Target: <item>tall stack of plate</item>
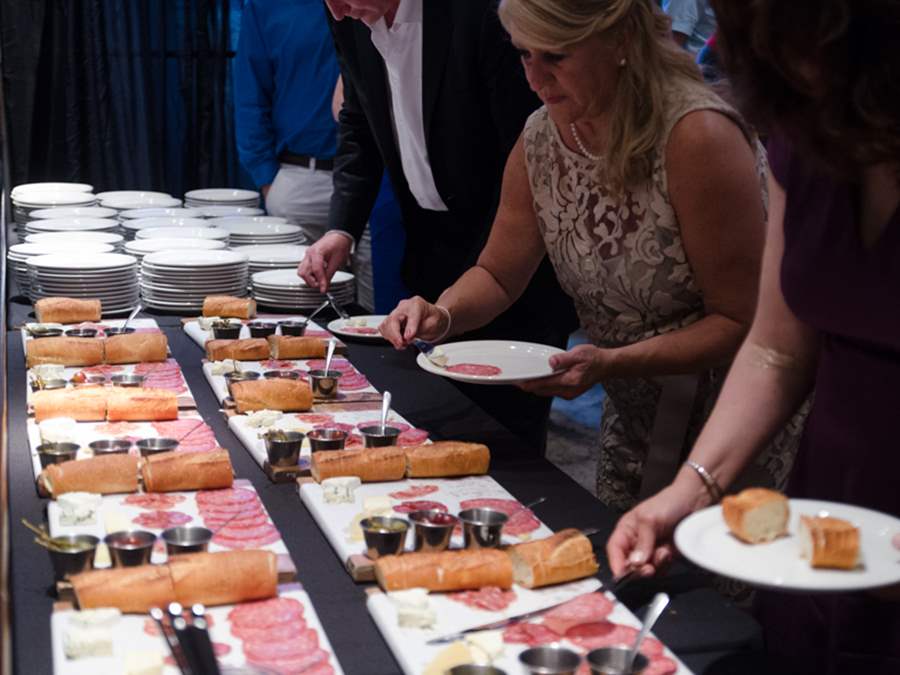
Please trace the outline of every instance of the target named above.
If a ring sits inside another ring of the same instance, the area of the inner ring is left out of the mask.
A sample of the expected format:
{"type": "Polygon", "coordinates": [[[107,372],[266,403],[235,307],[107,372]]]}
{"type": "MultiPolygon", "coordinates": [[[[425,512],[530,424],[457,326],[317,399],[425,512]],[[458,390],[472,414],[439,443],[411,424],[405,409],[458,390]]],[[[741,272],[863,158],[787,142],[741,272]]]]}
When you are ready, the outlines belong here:
{"type": "Polygon", "coordinates": [[[111,208],[96,206],[90,206],[88,207],[61,207],[45,209],[39,209],[31,211],[29,215],[30,219],[48,219],[71,218],[88,218],[115,219],[117,216],[117,211],[111,208]]]}
{"type": "Polygon", "coordinates": [[[30,288],[30,279],[28,273],[27,260],[39,256],[54,254],[65,254],[75,256],[80,256],[84,254],[109,253],[114,252],[114,246],[108,243],[82,242],[67,240],[59,240],[57,241],[46,241],[42,243],[21,243],[10,246],[7,255],[8,261],[20,292],[28,296],[30,288]]]}
{"type": "Polygon", "coordinates": [[[163,208],[173,208],[182,206],[181,200],[173,197],[167,193],[150,191],[132,190],[120,190],[98,193],[96,197],[100,199],[100,205],[106,207],[115,209],[119,212],[129,210],[152,207],[163,208]]]}
{"type": "MultiPolygon", "coordinates": [[[[299,309],[309,309],[317,307],[326,298],[317,290],[310,287],[291,269],[278,269],[254,273],[251,277],[252,295],[259,304],[274,308],[290,310],[299,309]]],[[[332,280],[330,290],[336,302],[341,305],[351,304],[355,298],[355,280],[352,274],[337,270],[332,280]]]]}
{"type": "Polygon", "coordinates": [[[143,258],[140,286],[144,306],[171,311],[193,312],[201,309],[205,296],[214,294],[243,297],[247,295],[248,271],[248,261],[246,255],[226,250],[199,250],[177,251],[170,250],[150,253],[143,258]]]}
{"type": "Polygon", "coordinates": [[[80,231],[113,232],[119,228],[118,220],[101,218],[79,217],[74,218],[40,219],[27,221],[24,227],[24,234],[32,234],[42,232],[75,232],[80,231]]]}
{"type": "Polygon", "coordinates": [[[204,218],[204,216],[201,210],[193,208],[175,207],[168,208],[158,207],[143,207],[145,208],[132,209],[119,212],[119,218],[124,221],[127,220],[140,219],[154,217],[204,218]]]}
{"type": "Polygon", "coordinates": [[[225,188],[193,189],[185,194],[185,207],[212,207],[217,206],[248,207],[253,208],[259,206],[260,198],[260,193],[252,190],[225,188]]]}
{"type": "Polygon", "coordinates": [[[125,236],[126,240],[134,239],[137,232],[144,229],[168,227],[173,228],[196,227],[207,227],[208,221],[202,218],[197,218],[174,216],[161,216],[159,217],[151,217],[131,219],[123,219],[121,222],[121,233],[125,236]]]}
{"type": "Polygon", "coordinates": [[[120,234],[106,231],[94,232],[76,231],[74,232],[44,232],[26,235],[25,240],[26,243],[64,242],[83,243],[92,243],[111,244],[118,252],[122,247],[124,237],[120,234]]]}
{"type": "Polygon", "coordinates": [[[172,238],[210,239],[223,241],[227,245],[229,241],[230,234],[228,231],[217,228],[207,227],[161,227],[157,228],[150,228],[138,230],[134,239],[172,238]]]}
{"type": "Polygon", "coordinates": [[[251,217],[260,216],[265,213],[263,209],[255,207],[227,206],[207,206],[205,207],[196,207],[200,210],[204,217],[211,218],[235,216],[236,217],[251,217]]]}
{"type": "Polygon", "coordinates": [[[235,219],[228,222],[219,222],[218,227],[230,233],[230,242],[232,246],[257,245],[298,244],[306,241],[301,226],[278,223],[254,222],[241,219],[235,219]]]}
{"type": "Polygon", "coordinates": [[[27,261],[28,273],[31,286],[29,297],[33,300],[51,296],[62,296],[78,298],[97,298],[101,300],[104,314],[117,314],[132,310],[138,302],[140,293],[137,276],[137,261],[133,256],[116,253],[72,254],[53,254],[33,257],[27,261]]]}
{"type": "Polygon", "coordinates": [[[248,246],[232,247],[234,251],[245,254],[248,258],[250,274],[275,269],[296,269],[309,247],[300,245],[252,245],[248,246]]]}
{"type": "Polygon", "coordinates": [[[31,211],[63,207],[87,207],[97,205],[97,197],[90,192],[92,186],[85,184],[72,184],[65,189],[59,187],[67,184],[55,183],[20,185],[12,191],[11,198],[13,209],[13,219],[17,226],[17,230],[21,231],[22,226],[29,220],[31,211]]]}

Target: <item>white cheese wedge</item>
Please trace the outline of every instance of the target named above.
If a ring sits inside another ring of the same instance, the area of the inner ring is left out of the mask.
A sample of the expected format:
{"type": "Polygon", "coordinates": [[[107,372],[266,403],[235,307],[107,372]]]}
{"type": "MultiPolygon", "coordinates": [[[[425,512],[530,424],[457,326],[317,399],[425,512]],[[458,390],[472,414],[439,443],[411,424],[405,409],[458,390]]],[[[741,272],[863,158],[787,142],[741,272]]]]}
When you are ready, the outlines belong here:
{"type": "Polygon", "coordinates": [[[134,651],[125,654],[124,663],[124,675],[162,675],[164,666],[163,654],[156,651],[134,651]]]}
{"type": "Polygon", "coordinates": [[[39,423],[39,433],[43,443],[49,443],[76,442],[77,428],[77,421],[71,418],[61,417],[45,420],[39,423]]]}
{"type": "Polygon", "coordinates": [[[468,634],[465,639],[477,662],[486,664],[490,664],[502,657],[504,650],[504,646],[501,629],[492,631],[485,631],[468,634]]]}
{"type": "Polygon", "coordinates": [[[388,597],[395,605],[397,609],[397,618],[399,627],[425,629],[433,627],[436,621],[436,611],[431,607],[428,595],[428,590],[423,588],[413,588],[401,591],[389,592],[388,597]]]}
{"type": "Polygon", "coordinates": [[[448,363],[448,357],[444,352],[441,347],[435,347],[428,356],[428,358],[431,362],[440,367],[446,367],[448,363]]]}
{"type": "Polygon", "coordinates": [[[250,413],[246,415],[246,423],[248,427],[255,428],[263,428],[270,427],[280,420],[284,416],[280,411],[270,410],[258,410],[250,413]]]}
{"type": "Polygon", "coordinates": [[[73,613],[69,620],[70,625],[76,625],[85,628],[113,628],[121,618],[121,611],[116,608],[109,607],[105,608],[98,608],[78,611],[73,613]]]}
{"type": "Polygon", "coordinates": [[[43,380],[64,379],[64,374],[65,366],[58,364],[40,364],[32,368],[30,372],[35,377],[43,380]]]}
{"type": "Polygon", "coordinates": [[[363,511],[367,517],[382,516],[390,515],[392,511],[392,503],[390,497],[386,495],[376,495],[363,498],[363,511]]]}
{"type": "Polygon", "coordinates": [[[94,567],[99,568],[107,568],[112,566],[110,553],[107,545],[101,541],[96,547],[94,559],[94,567]]]}
{"type": "Polygon", "coordinates": [[[78,659],[87,657],[112,656],[113,652],[113,634],[107,627],[84,627],[70,624],[64,629],[63,640],[63,649],[67,659],[78,659]]]}
{"type": "Polygon", "coordinates": [[[201,329],[205,331],[209,331],[212,330],[212,325],[216,322],[221,321],[221,317],[214,316],[212,317],[198,317],[198,323],[201,329]]]}
{"type": "Polygon", "coordinates": [[[106,534],[110,534],[116,532],[133,529],[130,518],[124,512],[118,511],[107,511],[103,513],[103,521],[106,534]]]}
{"type": "Polygon", "coordinates": [[[211,373],[214,375],[224,375],[228,373],[235,372],[235,364],[233,359],[225,359],[220,361],[213,361],[211,364],[211,373]]]}
{"type": "Polygon", "coordinates": [[[346,325],[353,327],[366,327],[367,325],[366,319],[362,318],[352,318],[347,320],[346,325]]]}
{"type": "Polygon", "coordinates": [[[96,514],[102,502],[102,495],[86,492],[71,492],[60,495],[57,499],[57,503],[60,508],[60,525],[64,526],[85,525],[97,523],[96,514]]]}
{"type": "Polygon", "coordinates": [[[353,476],[339,477],[329,478],[322,481],[323,495],[325,502],[330,504],[351,503],[355,503],[355,491],[361,484],[360,478],[353,476]]]}

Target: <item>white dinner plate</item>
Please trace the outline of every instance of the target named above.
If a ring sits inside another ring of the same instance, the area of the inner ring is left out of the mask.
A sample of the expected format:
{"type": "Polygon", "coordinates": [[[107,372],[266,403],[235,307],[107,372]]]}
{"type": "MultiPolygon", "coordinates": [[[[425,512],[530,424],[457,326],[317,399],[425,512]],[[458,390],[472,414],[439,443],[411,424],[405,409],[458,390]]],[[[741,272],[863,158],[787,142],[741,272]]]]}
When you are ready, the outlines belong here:
{"type": "Polygon", "coordinates": [[[174,227],[182,228],[185,227],[208,227],[208,220],[197,217],[165,216],[153,216],[155,217],[138,218],[122,221],[122,227],[127,230],[139,230],[151,228],[174,227]]]}
{"type": "Polygon", "coordinates": [[[204,251],[198,250],[196,251],[161,251],[147,255],[144,259],[144,264],[149,266],[174,267],[238,265],[248,262],[246,255],[232,251],[222,250],[204,251]]]}
{"type": "Polygon", "coordinates": [[[226,230],[209,227],[161,227],[139,230],[135,235],[137,239],[164,238],[198,238],[224,240],[228,240],[229,234],[226,230]]]}
{"type": "MultiPolygon", "coordinates": [[[[252,278],[254,285],[258,285],[262,288],[270,287],[275,289],[294,288],[308,288],[306,282],[297,275],[295,270],[272,270],[254,274],[252,278]]],[[[354,275],[350,273],[339,270],[335,272],[332,280],[332,284],[339,284],[348,282],[354,279],[354,275]]]]}
{"type": "Polygon", "coordinates": [[[125,251],[131,254],[145,255],[154,252],[166,250],[220,250],[225,248],[226,244],[222,240],[179,238],[151,238],[131,241],[126,243],[124,247],[125,251]]]}
{"type": "Polygon", "coordinates": [[[88,217],[79,217],[77,218],[58,218],[33,220],[25,224],[26,230],[35,232],[94,231],[112,230],[118,226],[118,221],[112,219],[108,219],[88,217]]]}
{"type": "Polygon", "coordinates": [[[215,226],[220,226],[226,224],[268,223],[269,224],[288,224],[287,219],[283,217],[271,216],[263,216],[228,216],[211,218],[210,223],[215,226]]]}
{"type": "Polygon", "coordinates": [[[179,199],[167,196],[147,196],[140,198],[119,197],[103,198],[100,202],[101,206],[123,210],[131,210],[141,208],[153,207],[166,208],[175,208],[179,207],[183,204],[179,199]]]}
{"type": "Polygon", "coordinates": [[[89,254],[73,257],[60,254],[54,254],[42,256],[37,256],[28,260],[28,265],[39,269],[54,270],[89,270],[112,269],[126,267],[137,264],[137,259],[133,256],[115,253],[104,253],[100,254],[89,254]]]}
{"type": "Polygon", "coordinates": [[[545,377],[554,374],[548,363],[550,356],[564,352],[556,347],[526,342],[498,340],[478,340],[443,344],[440,348],[447,357],[447,367],[463,364],[489,365],[500,368],[500,373],[496,375],[478,375],[452,372],[446,368],[438,367],[422,354],[417,355],[417,364],[428,372],[459,381],[478,384],[511,384],[527,380],[545,377]]]}
{"type": "Polygon", "coordinates": [[[892,538],[900,533],[900,519],[883,513],[852,505],[818,500],[790,499],[789,535],[768,543],[752,545],[742,542],[731,534],[721,514],[721,506],[712,506],[686,517],[676,528],[674,538],[680,552],[697,565],[711,571],[758,587],[805,592],[844,592],[885,586],[900,583],[900,551],[892,545],[892,538]],[[862,566],[854,570],[813,569],[801,556],[798,532],[800,515],[826,514],[847,520],[860,528],[862,566]]]}
{"type": "Polygon", "coordinates": [[[197,208],[203,213],[204,217],[210,218],[232,216],[255,216],[264,215],[264,210],[260,208],[256,207],[228,206],[198,206],[197,208]]]}
{"type": "Polygon", "coordinates": [[[45,232],[29,234],[25,237],[25,241],[29,243],[41,243],[51,241],[96,242],[117,245],[124,241],[124,237],[120,234],[112,232],[91,232],[77,231],[75,232],[45,232]]]}
{"type": "Polygon", "coordinates": [[[78,205],[89,206],[96,204],[97,197],[90,193],[69,191],[39,190],[32,191],[30,190],[12,198],[13,202],[17,207],[43,209],[56,206],[74,206],[78,205]]]}
{"type": "Polygon", "coordinates": [[[337,319],[333,320],[327,325],[327,329],[331,332],[341,336],[353,339],[372,341],[384,341],[383,336],[377,332],[377,328],[386,317],[386,315],[362,315],[355,316],[350,319],[337,319]],[[364,322],[364,327],[369,328],[376,329],[376,333],[364,333],[356,332],[352,329],[360,327],[352,325],[359,322],[364,322]]]}
{"type": "Polygon", "coordinates": [[[93,186],[89,184],[68,182],[38,182],[16,185],[12,190],[10,194],[11,199],[16,200],[28,192],[44,192],[48,191],[65,192],[88,193],[92,192],[93,186]]]}
{"type": "Polygon", "coordinates": [[[55,253],[69,253],[73,254],[88,253],[113,253],[114,247],[108,244],[93,242],[82,242],[50,241],[41,243],[26,243],[16,244],[9,247],[9,258],[22,260],[30,256],[45,255],[55,253]]]}
{"type": "Polygon", "coordinates": [[[215,202],[230,201],[246,201],[260,198],[260,193],[252,190],[228,188],[208,188],[206,189],[197,189],[189,191],[185,193],[185,199],[215,202]]]}
{"type": "Polygon", "coordinates": [[[171,194],[158,191],[134,190],[116,190],[112,191],[106,191],[96,194],[97,199],[142,199],[156,197],[172,197],[171,194]]]}
{"type": "Polygon", "coordinates": [[[202,212],[198,209],[193,208],[175,207],[147,207],[122,211],[118,215],[124,220],[128,220],[157,217],[203,218],[202,212]]]}
{"type": "Polygon", "coordinates": [[[117,214],[117,210],[109,208],[96,206],[88,206],[84,207],[61,207],[45,209],[34,209],[28,215],[29,218],[36,219],[80,218],[99,218],[104,219],[111,218],[115,219],[117,214]]]}
{"type": "Polygon", "coordinates": [[[309,247],[298,245],[253,245],[251,246],[235,247],[231,248],[236,252],[246,254],[250,263],[263,264],[277,264],[300,263],[309,247]]]}

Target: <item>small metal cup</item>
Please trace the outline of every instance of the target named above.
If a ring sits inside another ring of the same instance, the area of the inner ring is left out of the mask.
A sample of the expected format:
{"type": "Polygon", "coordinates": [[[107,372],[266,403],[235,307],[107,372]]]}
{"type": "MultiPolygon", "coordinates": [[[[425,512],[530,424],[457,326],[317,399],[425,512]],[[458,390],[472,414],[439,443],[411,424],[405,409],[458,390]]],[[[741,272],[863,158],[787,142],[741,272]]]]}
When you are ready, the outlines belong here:
{"type": "Polygon", "coordinates": [[[456,666],[447,671],[447,675],[506,675],[506,671],[500,669],[489,665],[465,664],[456,666]]]}
{"type": "Polygon", "coordinates": [[[502,529],[509,517],[503,512],[495,509],[485,508],[472,508],[463,510],[459,514],[459,519],[463,524],[464,543],[465,548],[477,549],[482,548],[498,548],[501,542],[502,529]]]}
{"type": "Polygon", "coordinates": [[[85,377],[80,381],[73,381],[72,384],[77,387],[88,386],[103,386],[107,384],[107,376],[100,374],[93,374],[85,377]]]}
{"type": "Polygon", "coordinates": [[[129,374],[113,375],[110,380],[113,385],[125,387],[142,387],[145,379],[143,375],[129,374]]]}
{"type": "Polygon", "coordinates": [[[283,321],[278,324],[281,329],[281,334],[287,336],[300,336],[304,335],[308,321],[283,321]]]}
{"type": "Polygon", "coordinates": [[[105,439],[91,442],[88,447],[92,450],[94,455],[98,456],[116,454],[124,454],[128,452],[132,446],[132,442],[127,440],[119,439],[105,439]]]}
{"type": "Polygon", "coordinates": [[[213,335],[215,339],[238,339],[240,335],[242,325],[232,325],[230,324],[226,326],[213,326],[213,335]]]}
{"type": "Polygon", "coordinates": [[[329,399],[336,398],[339,390],[338,381],[342,372],[335,370],[327,370],[315,369],[309,371],[309,381],[312,392],[315,398],[329,399]]]}
{"type": "Polygon", "coordinates": [[[191,527],[178,526],[164,530],[161,535],[166,545],[167,555],[171,557],[181,554],[202,552],[206,552],[214,533],[207,528],[195,526],[191,527]]]}
{"type": "Polygon", "coordinates": [[[519,661],[531,675],[574,675],[581,663],[581,656],[573,651],[562,647],[544,646],[527,649],[519,655],[519,661]]]}
{"type": "Polygon", "coordinates": [[[32,379],[31,384],[33,391],[46,390],[44,391],[59,389],[64,389],[69,383],[64,379],[56,379],[42,380],[32,379]]]}
{"type": "Polygon", "coordinates": [[[586,659],[591,671],[592,675],[639,675],[649,666],[649,659],[641,653],[636,654],[631,670],[626,668],[631,649],[627,647],[606,647],[593,650],[587,654],[586,659]]]}
{"type": "Polygon", "coordinates": [[[241,370],[228,373],[225,373],[224,377],[229,394],[229,395],[233,397],[231,387],[235,382],[248,381],[259,379],[261,376],[258,371],[241,370]]]}
{"type": "Polygon", "coordinates": [[[256,321],[258,322],[250,322],[248,326],[251,338],[264,338],[270,335],[274,335],[278,324],[256,321]]]}
{"type": "Polygon", "coordinates": [[[155,534],[142,530],[126,530],[111,533],[104,538],[104,542],[108,546],[113,567],[128,567],[149,564],[156,538],[155,534]]]}
{"type": "Polygon", "coordinates": [[[449,546],[455,526],[460,521],[457,517],[442,511],[434,509],[416,511],[410,514],[409,518],[413,525],[414,531],[414,551],[437,552],[446,550],[449,546]]]}
{"type": "Polygon", "coordinates": [[[96,337],[98,333],[97,329],[91,328],[73,328],[65,331],[65,336],[70,337],[92,338],[96,337]]]}
{"type": "Polygon", "coordinates": [[[136,441],[136,444],[140,452],[141,456],[146,457],[159,453],[172,451],[176,450],[179,444],[178,440],[170,438],[147,438],[136,441]]]}
{"type": "Polygon", "coordinates": [[[279,432],[285,436],[283,440],[272,436],[268,433],[264,435],[265,445],[270,466],[287,467],[292,467],[297,465],[299,461],[299,456],[304,437],[304,433],[293,431],[279,432]]]}
{"type": "Polygon", "coordinates": [[[110,327],[103,329],[107,337],[110,337],[118,335],[130,334],[134,333],[136,329],[130,326],[125,328],[119,327],[110,327]]]}
{"type": "Polygon", "coordinates": [[[388,425],[383,428],[379,425],[366,426],[359,429],[360,433],[363,437],[365,447],[369,448],[376,447],[382,447],[396,445],[397,438],[400,434],[400,429],[388,425]]]}
{"type": "Polygon", "coordinates": [[[53,442],[49,443],[42,443],[37,448],[41,465],[44,468],[52,464],[60,464],[69,461],[75,460],[80,447],[77,443],[59,442],[53,442]]]}
{"type": "Polygon", "coordinates": [[[263,373],[263,377],[267,379],[289,379],[294,380],[299,379],[300,375],[298,372],[290,370],[270,370],[263,373]]]}
{"type": "Polygon", "coordinates": [[[64,535],[52,538],[52,542],[66,547],[67,550],[48,550],[54,570],[56,580],[62,580],[72,575],[92,569],[96,548],[100,540],[92,535],[79,534],[77,535],[64,535]]]}
{"type": "Polygon", "coordinates": [[[312,452],[325,451],[343,450],[349,433],[343,429],[333,428],[314,429],[307,434],[307,438],[309,439],[312,452]]]}
{"type": "Polygon", "coordinates": [[[63,335],[63,329],[59,328],[42,328],[38,329],[32,329],[29,331],[32,337],[36,339],[50,337],[58,337],[63,335]]]}
{"type": "Polygon", "coordinates": [[[364,519],[360,522],[367,548],[367,554],[369,558],[374,559],[388,555],[398,555],[403,551],[408,529],[408,521],[399,518],[383,517],[372,517],[364,519]]]}

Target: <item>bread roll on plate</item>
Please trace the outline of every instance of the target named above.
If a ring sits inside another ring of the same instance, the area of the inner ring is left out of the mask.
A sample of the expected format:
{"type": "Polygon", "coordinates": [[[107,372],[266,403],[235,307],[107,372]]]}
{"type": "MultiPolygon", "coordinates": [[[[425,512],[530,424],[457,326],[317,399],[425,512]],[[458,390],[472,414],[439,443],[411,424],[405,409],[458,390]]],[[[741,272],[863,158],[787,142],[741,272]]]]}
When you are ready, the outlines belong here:
{"type": "Polygon", "coordinates": [[[242,361],[264,360],[269,358],[270,352],[268,342],[263,338],[251,338],[247,339],[230,340],[226,339],[218,340],[209,340],[205,344],[207,359],[211,361],[219,361],[227,359],[242,361]]]}
{"type": "Polygon", "coordinates": [[[92,366],[104,363],[104,341],[96,338],[72,337],[60,336],[29,340],[26,343],[26,363],[29,368],[44,364],[56,364],[66,366],[92,366]]]}
{"type": "Polygon", "coordinates": [[[375,561],[376,580],[384,591],[393,591],[419,587],[439,592],[479,589],[489,585],[509,590],[513,582],[513,568],[509,557],[505,552],[495,549],[469,550],[445,551],[438,553],[408,553],[380,558],[375,561]]]}
{"type": "Polygon", "coordinates": [[[31,402],[35,420],[39,423],[44,420],[52,418],[65,417],[71,418],[77,421],[102,421],[106,419],[108,388],[101,386],[83,386],[83,387],[41,391],[33,392],[31,402]]]}
{"type": "Polygon", "coordinates": [[[827,568],[848,570],[856,568],[860,562],[860,536],[859,529],[849,522],[838,518],[825,516],[810,516],[800,515],[799,537],[801,544],[801,557],[807,559],[813,568],[827,568]]]}
{"type": "Polygon", "coordinates": [[[363,482],[371,482],[394,481],[403,479],[406,472],[406,456],[402,449],[394,446],[389,447],[335,451],[327,451],[313,452],[311,460],[311,476],[319,483],[328,478],[343,476],[357,476],[363,482]]]}
{"type": "Polygon", "coordinates": [[[490,452],[486,445],[454,441],[443,441],[403,449],[407,457],[407,477],[448,477],[486,474],[490,464],[490,452]]]}
{"type": "Polygon", "coordinates": [[[747,543],[754,544],[770,541],[787,533],[789,514],[788,499],[781,493],[763,488],[748,488],[735,495],[723,497],[722,510],[724,520],[732,533],[738,538],[747,543]]]}
{"type": "Polygon", "coordinates": [[[138,488],[138,457],[126,454],[113,454],[49,465],[41,472],[39,479],[50,496],[55,499],[60,495],[72,492],[87,492],[103,494],[128,493],[136,492],[138,488]]]}
{"type": "Polygon", "coordinates": [[[327,353],[327,341],[320,338],[314,337],[271,335],[266,338],[270,346],[271,359],[301,359],[324,358],[327,353]]]}
{"type": "Polygon", "coordinates": [[[168,354],[168,343],[167,338],[162,332],[156,333],[135,333],[111,336],[105,340],[105,363],[110,364],[125,364],[147,362],[155,362],[166,361],[168,354]]]}
{"type": "Polygon", "coordinates": [[[37,300],[34,304],[34,310],[38,323],[58,323],[67,324],[72,323],[101,321],[102,307],[100,299],[80,299],[64,297],[48,297],[37,300]]]}
{"type": "Polygon", "coordinates": [[[512,562],[515,583],[529,588],[534,588],[576,580],[596,574],[599,568],[590,540],[577,529],[566,529],[546,538],[512,546],[507,550],[512,562]]]}
{"type": "Polygon", "coordinates": [[[233,481],[233,470],[227,450],[220,449],[210,452],[168,452],[156,454],[144,458],[140,471],[145,492],[166,492],[184,490],[206,490],[232,487],[233,481]]]}
{"type": "Polygon", "coordinates": [[[285,412],[307,411],[311,409],[313,401],[312,393],[308,383],[303,381],[277,378],[233,382],[231,386],[231,394],[238,412],[242,413],[260,410],[275,410],[285,412]]]}
{"type": "Polygon", "coordinates": [[[177,395],[173,392],[165,389],[144,388],[107,387],[108,396],[107,401],[107,418],[110,422],[119,421],[159,421],[176,419],[178,415],[177,395]]]}
{"type": "Polygon", "coordinates": [[[232,296],[208,296],[204,299],[202,313],[203,317],[214,317],[248,319],[253,318],[256,314],[256,303],[254,299],[250,298],[240,298],[232,296]]]}

